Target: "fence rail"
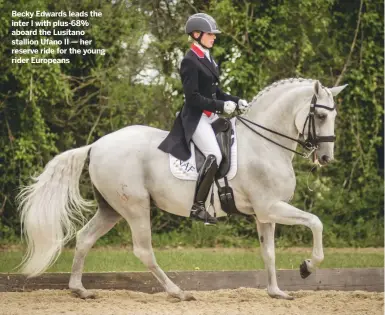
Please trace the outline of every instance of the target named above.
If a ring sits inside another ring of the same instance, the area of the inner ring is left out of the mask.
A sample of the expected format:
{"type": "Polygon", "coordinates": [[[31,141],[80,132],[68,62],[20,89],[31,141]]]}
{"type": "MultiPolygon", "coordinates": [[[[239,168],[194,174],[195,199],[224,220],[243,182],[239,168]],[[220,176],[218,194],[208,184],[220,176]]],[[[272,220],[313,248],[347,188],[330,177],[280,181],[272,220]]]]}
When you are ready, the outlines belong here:
{"type": "MultiPolygon", "coordinates": [[[[297,270],[277,270],[277,278],[281,289],[290,291],[305,290],[337,290],[350,291],[359,290],[384,292],[384,268],[362,268],[358,269],[346,268],[343,269],[319,269],[306,279],[302,279],[297,270]]],[[[266,271],[261,270],[256,271],[182,271],[167,272],[169,277],[184,290],[195,290],[202,291],[224,289],[233,289],[241,287],[259,288],[266,289],[267,277],[266,271]]],[[[149,272],[110,272],[108,273],[83,273],[83,285],[89,289],[124,289],[149,293],[164,291],[157,281],[149,272]]],[[[21,274],[7,273],[0,273],[0,292],[25,291],[44,289],[67,289],[70,273],[47,273],[35,278],[28,279],[21,274]]]]}

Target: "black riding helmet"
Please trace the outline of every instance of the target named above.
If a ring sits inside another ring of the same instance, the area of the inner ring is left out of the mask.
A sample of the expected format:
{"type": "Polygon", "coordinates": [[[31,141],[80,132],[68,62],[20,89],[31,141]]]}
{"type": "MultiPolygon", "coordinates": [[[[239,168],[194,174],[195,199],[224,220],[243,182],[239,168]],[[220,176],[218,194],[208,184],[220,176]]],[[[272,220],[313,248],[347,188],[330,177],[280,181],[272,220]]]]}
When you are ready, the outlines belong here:
{"type": "Polygon", "coordinates": [[[218,29],[217,24],[214,18],[207,14],[203,13],[198,13],[189,17],[186,23],[185,28],[185,33],[189,34],[193,39],[198,41],[203,47],[208,48],[201,43],[201,39],[203,35],[203,33],[211,33],[218,34],[222,32],[218,29]],[[201,31],[200,35],[197,39],[192,36],[193,31],[201,31]]]}

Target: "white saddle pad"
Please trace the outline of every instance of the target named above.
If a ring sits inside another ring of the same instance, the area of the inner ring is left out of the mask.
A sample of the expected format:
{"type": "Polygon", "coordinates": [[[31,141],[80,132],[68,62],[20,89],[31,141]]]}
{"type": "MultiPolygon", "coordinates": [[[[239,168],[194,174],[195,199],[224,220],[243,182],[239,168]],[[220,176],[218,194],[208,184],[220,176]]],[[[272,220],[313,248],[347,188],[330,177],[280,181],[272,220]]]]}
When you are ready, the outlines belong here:
{"type": "MultiPolygon", "coordinates": [[[[192,154],[189,160],[185,161],[180,160],[176,158],[169,154],[170,168],[172,173],[176,178],[184,180],[189,180],[196,181],[198,176],[196,165],[195,152],[195,146],[193,142],[191,142],[190,147],[192,154]]],[[[231,148],[231,165],[227,177],[230,181],[236,174],[237,170],[237,139],[235,125],[236,118],[235,117],[230,120],[234,131],[233,138],[234,136],[234,142],[231,148]]]]}

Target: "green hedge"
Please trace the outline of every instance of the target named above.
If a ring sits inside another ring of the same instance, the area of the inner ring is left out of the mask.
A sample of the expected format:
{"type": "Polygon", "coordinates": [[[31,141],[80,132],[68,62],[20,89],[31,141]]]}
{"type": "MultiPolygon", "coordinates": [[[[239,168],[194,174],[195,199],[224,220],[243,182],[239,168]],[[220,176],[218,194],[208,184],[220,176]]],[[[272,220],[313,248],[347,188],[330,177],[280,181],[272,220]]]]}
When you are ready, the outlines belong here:
{"type": "MultiPolygon", "coordinates": [[[[19,186],[28,183],[30,175],[41,171],[45,164],[57,153],[89,143],[108,133],[130,124],[145,124],[166,129],[171,126],[175,112],[182,104],[182,88],[177,73],[180,51],[188,48],[187,38],[183,33],[184,22],[195,10],[208,12],[215,16],[223,33],[218,39],[213,52],[223,72],[223,89],[250,100],[265,86],[279,79],[298,76],[318,79],[327,86],[349,83],[349,87],[336,100],[338,106],[336,154],[336,163],[309,174],[311,164],[296,158],[297,188],[292,204],[300,208],[318,215],[324,224],[324,242],[326,246],[383,246],[383,106],[383,4],[379,1],[306,0],[302,1],[194,1],[194,7],[181,0],[167,6],[165,1],[150,2],[132,1],[130,5],[118,0],[114,5],[89,0],[70,4],[66,1],[31,1],[0,2],[0,242],[19,242],[20,227],[15,198],[19,186]],[[58,11],[63,10],[79,11],[101,10],[104,19],[92,19],[85,38],[93,40],[94,48],[107,48],[106,56],[68,56],[72,63],[61,65],[11,64],[10,10],[35,10],[58,11]],[[159,72],[147,85],[138,79],[149,64],[159,72]],[[149,36],[152,41],[145,50],[141,49],[144,38],[149,36]]],[[[252,244],[256,238],[255,224],[244,218],[229,218],[218,230],[220,237],[213,239],[212,230],[200,233],[190,221],[154,209],[152,226],[157,237],[164,240],[177,238],[197,246],[252,244]],[[207,237],[206,243],[193,238],[198,234],[207,237]]],[[[309,245],[312,240],[310,231],[303,227],[278,226],[276,234],[281,245],[309,245]]],[[[121,224],[100,241],[108,244],[120,243],[127,227],[121,224]]],[[[85,176],[82,187],[85,195],[91,198],[89,179],[85,176]]]]}

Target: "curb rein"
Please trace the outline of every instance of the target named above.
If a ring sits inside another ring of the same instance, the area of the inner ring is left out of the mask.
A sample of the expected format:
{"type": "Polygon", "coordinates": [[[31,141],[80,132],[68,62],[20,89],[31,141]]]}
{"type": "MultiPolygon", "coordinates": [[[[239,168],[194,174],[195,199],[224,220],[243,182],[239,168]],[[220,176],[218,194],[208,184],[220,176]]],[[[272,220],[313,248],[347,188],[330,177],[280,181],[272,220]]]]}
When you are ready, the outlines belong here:
{"type": "Polygon", "coordinates": [[[308,138],[304,141],[290,137],[275,131],[253,122],[239,115],[236,116],[243,124],[255,133],[267,140],[283,148],[299,155],[305,158],[309,158],[313,152],[315,152],[318,148],[318,144],[322,142],[335,142],[336,138],[336,135],[328,136],[317,136],[315,128],[315,107],[322,108],[332,111],[336,108],[335,103],[333,108],[328,107],[323,105],[317,104],[317,98],[315,94],[314,94],[311,101],[309,113],[306,118],[301,135],[303,135],[307,124],[308,126],[308,138]],[[293,150],[274,141],[263,135],[248,125],[246,122],[270,132],[296,142],[304,148],[310,152],[306,154],[293,150]]]}

